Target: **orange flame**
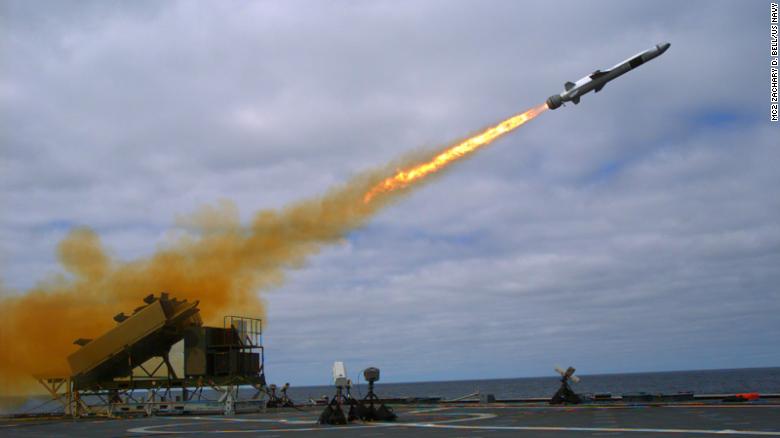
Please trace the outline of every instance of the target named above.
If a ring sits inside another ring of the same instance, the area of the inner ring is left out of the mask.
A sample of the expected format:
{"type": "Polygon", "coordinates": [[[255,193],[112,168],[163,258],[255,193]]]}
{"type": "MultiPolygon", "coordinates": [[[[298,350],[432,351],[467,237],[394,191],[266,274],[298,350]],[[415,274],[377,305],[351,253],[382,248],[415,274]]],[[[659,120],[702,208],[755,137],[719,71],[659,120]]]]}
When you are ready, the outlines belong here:
{"type": "Polygon", "coordinates": [[[440,170],[449,164],[471,153],[519,127],[548,109],[545,103],[524,112],[513,116],[445,150],[429,161],[397,172],[394,176],[387,178],[368,191],[364,196],[363,203],[368,203],[378,194],[389,192],[406,187],[414,182],[440,170]]]}

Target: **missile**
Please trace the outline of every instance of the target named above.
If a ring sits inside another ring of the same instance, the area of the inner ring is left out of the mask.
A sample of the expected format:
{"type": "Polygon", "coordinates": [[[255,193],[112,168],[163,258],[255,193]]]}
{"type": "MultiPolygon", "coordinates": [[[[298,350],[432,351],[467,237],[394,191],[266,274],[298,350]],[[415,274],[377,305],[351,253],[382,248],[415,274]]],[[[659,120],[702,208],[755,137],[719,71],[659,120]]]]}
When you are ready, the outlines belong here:
{"type": "Polygon", "coordinates": [[[591,91],[598,92],[609,82],[618,77],[661,55],[670,47],[670,43],[665,42],[637,54],[621,62],[607,70],[597,70],[575,82],[566,82],[564,86],[565,90],[560,93],[549,97],[546,102],[549,109],[555,109],[561,106],[565,102],[571,101],[575,104],[579,104],[581,96],[591,91]]]}

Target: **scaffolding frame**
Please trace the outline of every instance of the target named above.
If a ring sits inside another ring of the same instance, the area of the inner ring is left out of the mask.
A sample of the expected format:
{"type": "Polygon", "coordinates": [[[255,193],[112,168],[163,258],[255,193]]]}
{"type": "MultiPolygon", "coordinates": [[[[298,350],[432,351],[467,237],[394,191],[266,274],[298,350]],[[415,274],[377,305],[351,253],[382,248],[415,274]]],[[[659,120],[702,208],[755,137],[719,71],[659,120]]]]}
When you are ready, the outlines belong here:
{"type": "Polygon", "coordinates": [[[254,352],[259,353],[259,371],[254,375],[241,375],[232,372],[223,376],[177,376],[170,362],[168,353],[160,356],[161,362],[151,371],[141,364],[132,364],[129,375],[115,378],[109,381],[80,385],[70,376],[34,376],[52,398],[62,405],[66,416],[77,417],[92,415],[113,416],[200,413],[221,413],[229,416],[240,410],[264,411],[267,392],[264,365],[264,349],[262,343],[262,319],[230,315],[223,317],[223,329],[232,328],[239,337],[239,343],[224,342],[227,351],[254,352]],[[239,390],[242,386],[255,389],[254,395],[248,398],[240,398],[239,390]],[[207,397],[202,391],[209,388],[220,394],[216,399],[207,397]],[[163,377],[155,375],[164,364],[167,371],[163,377]],[[145,374],[139,377],[134,374],[134,369],[139,369],[145,374]],[[145,396],[138,397],[135,391],[145,391],[145,396]]]}

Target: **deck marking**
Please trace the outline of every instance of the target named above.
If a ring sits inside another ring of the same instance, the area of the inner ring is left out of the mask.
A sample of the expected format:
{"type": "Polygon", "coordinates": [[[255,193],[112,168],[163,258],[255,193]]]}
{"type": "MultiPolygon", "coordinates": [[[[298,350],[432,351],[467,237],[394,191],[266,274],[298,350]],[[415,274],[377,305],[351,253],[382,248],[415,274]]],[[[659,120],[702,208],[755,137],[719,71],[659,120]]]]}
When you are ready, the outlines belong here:
{"type": "Polygon", "coordinates": [[[633,405],[599,406],[601,405],[559,406],[541,405],[476,405],[454,406],[447,409],[451,409],[458,407],[470,409],[505,409],[550,410],[610,410],[656,408],[669,408],[696,409],[701,408],[708,409],[712,408],[719,409],[730,409],[759,408],[780,409],[780,404],[735,405],[707,405],[695,404],[664,405],[660,404],[646,405],[637,404],[633,405]]]}
{"type": "MultiPolygon", "coordinates": [[[[154,434],[198,434],[231,433],[239,432],[244,433],[294,432],[305,431],[319,431],[338,430],[321,427],[315,427],[280,429],[279,428],[269,429],[251,429],[231,430],[219,429],[207,431],[200,430],[184,431],[154,430],[161,428],[169,428],[194,425],[194,423],[180,423],[153,425],[129,429],[126,432],[131,433],[154,434]]],[[[188,417],[189,420],[215,421],[238,422],[272,422],[286,424],[317,424],[316,422],[310,421],[299,421],[283,419],[244,419],[221,417],[208,418],[206,417],[188,417]]],[[[453,423],[467,421],[474,421],[495,418],[496,414],[474,413],[466,413],[458,415],[469,415],[470,417],[435,421],[424,424],[434,427],[448,423],[453,423]]],[[[369,428],[394,427],[401,427],[409,425],[417,428],[416,423],[373,423],[369,425],[364,423],[364,425],[355,425],[345,426],[344,431],[351,430],[369,428]]]]}
{"type": "MultiPolygon", "coordinates": [[[[316,431],[320,432],[339,429],[330,429],[322,427],[291,428],[287,429],[244,429],[232,430],[228,429],[180,431],[152,430],[155,428],[164,427],[191,426],[193,423],[175,423],[177,424],[150,426],[128,429],[127,433],[156,434],[154,435],[171,434],[209,434],[232,433],[280,433],[293,432],[316,431]]],[[[350,430],[370,428],[374,428],[381,425],[372,425],[370,426],[345,426],[345,431],[350,430]]]]}
{"type": "Polygon", "coordinates": [[[223,417],[211,417],[194,416],[187,419],[207,421],[218,421],[241,422],[251,422],[272,423],[295,424],[317,424],[317,421],[307,420],[292,420],[284,418],[275,419],[271,418],[267,419],[253,418],[245,418],[223,417]]]}
{"type": "Polygon", "coordinates": [[[452,407],[438,407],[436,408],[420,409],[412,411],[406,412],[408,414],[419,414],[424,413],[435,412],[453,409],[452,407]]]}
{"type": "Polygon", "coordinates": [[[406,426],[429,428],[456,429],[465,430],[507,430],[530,431],[551,431],[584,432],[633,432],[638,433],[699,434],[743,435],[774,436],[780,436],[780,431],[757,431],[725,429],[717,430],[687,429],[665,429],[643,428],[612,428],[590,427],[567,427],[545,426],[477,426],[423,423],[402,423],[406,426]]]}
{"type": "MultiPolygon", "coordinates": [[[[449,413],[443,415],[464,416],[460,418],[423,422],[378,423],[344,426],[343,431],[359,429],[389,427],[408,427],[431,428],[456,430],[513,431],[616,433],[645,433],[666,434],[725,435],[758,436],[780,436],[780,431],[765,431],[722,429],[669,429],[647,428],[593,427],[531,426],[456,425],[451,423],[486,420],[497,417],[497,415],[488,413],[449,413]]],[[[159,428],[169,428],[185,426],[191,426],[195,423],[178,423],[155,425],[128,429],[127,433],[162,434],[207,434],[230,433],[276,433],[339,430],[325,427],[304,427],[284,429],[277,428],[269,429],[217,429],[208,431],[200,430],[159,430],[159,428]]],[[[313,421],[291,420],[285,418],[274,419],[213,417],[190,417],[186,419],[204,421],[246,423],[276,423],[280,425],[304,425],[317,424],[313,421]]],[[[407,412],[412,413],[432,412],[432,410],[407,412]]],[[[439,408],[435,411],[446,410],[450,408],[439,408]]]]}

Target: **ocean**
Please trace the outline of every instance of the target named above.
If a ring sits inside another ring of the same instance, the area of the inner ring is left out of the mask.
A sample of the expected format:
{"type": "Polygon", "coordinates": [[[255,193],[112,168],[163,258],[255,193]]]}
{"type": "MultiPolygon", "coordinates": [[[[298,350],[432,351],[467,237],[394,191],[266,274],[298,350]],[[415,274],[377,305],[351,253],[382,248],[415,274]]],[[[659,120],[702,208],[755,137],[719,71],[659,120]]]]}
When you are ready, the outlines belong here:
{"type": "MultiPolygon", "coordinates": [[[[654,394],[662,393],[693,392],[697,394],[717,394],[747,392],[780,393],[780,367],[761,368],[612,374],[582,375],[580,383],[573,385],[573,389],[580,394],[610,393],[614,395],[642,392],[654,394]]],[[[397,383],[377,382],[375,392],[381,397],[440,397],[444,399],[451,399],[477,392],[494,395],[498,399],[506,399],[530,397],[551,397],[559,387],[559,378],[554,376],[544,377],[397,383]]],[[[12,402],[11,398],[0,399],[1,413],[26,413],[57,412],[61,410],[56,402],[46,403],[47,396],[35,396],[12,402]]],[[[324,396],[332,396],[335,392],[333,386],[291,386],[289,394],[294,402],[305,402],[311,399],[320,399],[324,396]]],[[[359,398],[366,394],[367,388],[365,382],[353,387],[352,393],[359,398]]],[[[252,393],[243,390],[242,395],[252,393]]]]}
{"type": "MultiPolygon", "coordinates": [[[[771,368],[758,368],[688,371],[587,375],[582,375],[579,383],[572,386],[575,391],[582,394],[610,393],[614,395],[641,392],[657,394],[662,393],[693,392],[697,394],[717,394],[747,392],[780,393],[780,366],[771,368]]],[[[520,378],[399,383],[386,383],[378,382],[375,386],[375,392],[381,397],[427,397],[434,396],[451,399],[477,392],[494,395],[499,399],[533,397],[551,397],[559,387],[560,380],[557,376],[520,378]]],[[[310,386],[306,387],[291,387],[289,394],[292,399],[301,401],[320,398],[324,395],[333,395],[334,389],[328,386],[310,386]]],[[[353,395],[365,394],[367,387],[364,383],[353,388],[353,395]]]]}

